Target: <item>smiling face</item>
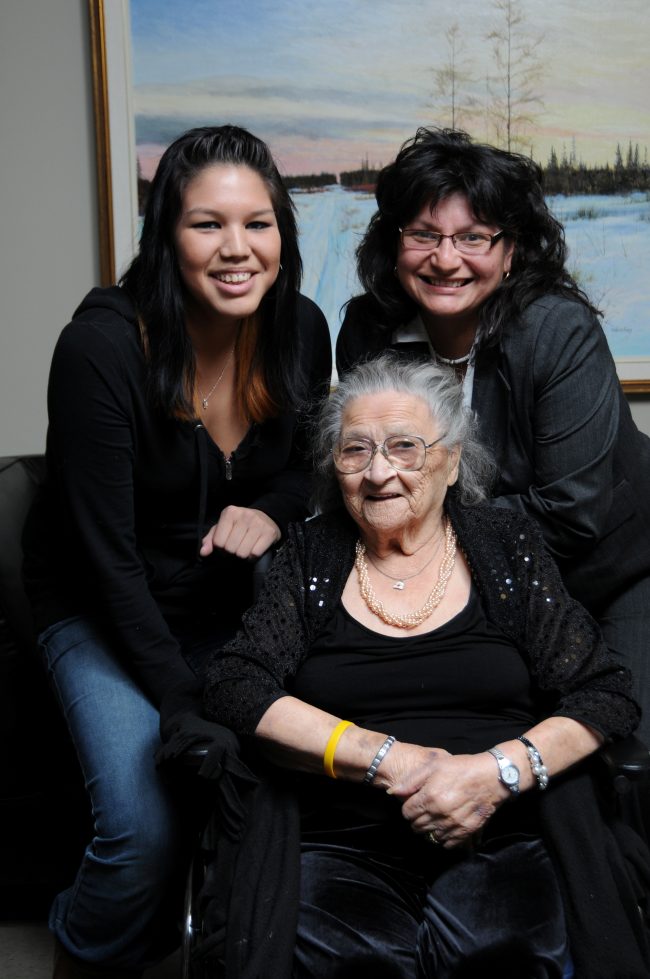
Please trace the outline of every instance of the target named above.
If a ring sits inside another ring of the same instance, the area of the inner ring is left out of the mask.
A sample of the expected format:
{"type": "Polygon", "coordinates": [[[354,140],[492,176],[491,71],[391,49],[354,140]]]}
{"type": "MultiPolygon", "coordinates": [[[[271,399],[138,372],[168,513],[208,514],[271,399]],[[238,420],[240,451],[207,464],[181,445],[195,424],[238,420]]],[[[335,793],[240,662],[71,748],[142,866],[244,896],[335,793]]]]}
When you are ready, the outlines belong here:
{"type": "Polygon", "coordinates": [[[279,271],[281,239],[269,191],[261,177],[247,166],[213,165],[203,169],[187,185],[183,193],[181,212],[176,228],[175,243],[180,272],[186,291],[188,317],[196,322],[232,323],[252,314],[257,310],[264,296],[275,282],[279,271]]]}
{"type": "MultiPolygon", "coordinates": [[[[484,255],[465,255],[456,250],[450,239],[444,238],[438,247],[428,252],[399,247],[396,268],[398,278],[404,290],[417,305],[425,325],[435,330],[437,325],[453,323],[460,329],[476,332],[481,306],[498,287],[510,268],[514,246],[508,239],[501,239],[484,255]]],[[[409,228],[421,228],[447,235],[469,231],[496,234],[501,228],[480,221],[474,215],[467,199],[462,193],[456,193],[442,200],[431,210],[427,203],[412,220],[407,222],[409,228]]]]}
{"type": "MultiPolygon", "coordinates": [[[[380,451],[376,452],[370,466],[361,473],[337,475],[345,507],[360,528],[362,535],[386,540],[405,535],[413,537],[423,532],[433,532],[439,524],[447,488],[456,481],[458,469],[458,453],[437,445],[427,451],[424,466],[420,471],[398,471],[392,468],[380,451]]],[[[390,435],[419,435],[427,445],[442,435],[425,402],[419,397],[393,391],[357,397],[349,402],[343,415],[341,438],[363,437],[381,444],[390,435]]]]}

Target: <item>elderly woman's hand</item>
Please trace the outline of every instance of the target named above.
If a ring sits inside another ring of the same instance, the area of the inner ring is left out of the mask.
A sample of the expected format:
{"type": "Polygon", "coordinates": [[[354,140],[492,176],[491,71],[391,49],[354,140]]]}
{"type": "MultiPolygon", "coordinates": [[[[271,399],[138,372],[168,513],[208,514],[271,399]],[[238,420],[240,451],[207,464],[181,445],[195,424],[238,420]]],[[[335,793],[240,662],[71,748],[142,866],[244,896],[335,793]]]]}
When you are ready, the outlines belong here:
{"type": "Polygon", "coordinates": [[[496,777],[494,761],[486,751],[475,755],[451,755],[442,749],[426,749],[418,746],[401,744],[385,774],[388,794],[405,799],[401,812],[416,833],[432,833],[437,841],[449,848],[465,844],[478,832],[501,804],[509,798],[509,792],[496,777]]]}

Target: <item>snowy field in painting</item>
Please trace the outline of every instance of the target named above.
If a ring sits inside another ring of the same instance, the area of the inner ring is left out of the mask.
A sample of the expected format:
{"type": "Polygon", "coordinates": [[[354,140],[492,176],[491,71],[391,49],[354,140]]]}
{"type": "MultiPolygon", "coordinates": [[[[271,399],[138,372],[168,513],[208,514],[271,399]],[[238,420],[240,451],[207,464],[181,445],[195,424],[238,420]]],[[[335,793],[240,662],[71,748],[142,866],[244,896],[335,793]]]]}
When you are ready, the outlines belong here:
{"type": "MultiPolygon", "coordinates": [[[[605,330],[615,357],[648,356],[650,341],[650,195],[635,194],[627,196],[578,196],[549,198],[549,206],[565,226],[570,269],[596,306],[603,310],[605,330]]],[[[319,193],[295,193],[294,200],[298,209],[304,267],[303,291],[317,302],[327,317],[334,343],[340,327],[340,307],[359,289],[355,272],[354,250],[375,208],[373,195],[346,191],[336,186],[319,193]]]]}

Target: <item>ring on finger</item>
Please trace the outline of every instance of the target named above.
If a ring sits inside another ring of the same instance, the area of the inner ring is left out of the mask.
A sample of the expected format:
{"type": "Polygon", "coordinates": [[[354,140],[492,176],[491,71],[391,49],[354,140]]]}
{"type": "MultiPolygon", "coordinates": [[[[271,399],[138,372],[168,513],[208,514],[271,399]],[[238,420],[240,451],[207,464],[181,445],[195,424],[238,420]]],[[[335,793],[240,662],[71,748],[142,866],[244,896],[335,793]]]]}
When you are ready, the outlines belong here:
{"type": "Polygon", "coordinates": [[[440,845],[441,841],[437,838],[436,834],[437,830],[434,826],[431,831],[427,832],[426,837],[428,841],[432,844],[436,845],[440,845]]]}

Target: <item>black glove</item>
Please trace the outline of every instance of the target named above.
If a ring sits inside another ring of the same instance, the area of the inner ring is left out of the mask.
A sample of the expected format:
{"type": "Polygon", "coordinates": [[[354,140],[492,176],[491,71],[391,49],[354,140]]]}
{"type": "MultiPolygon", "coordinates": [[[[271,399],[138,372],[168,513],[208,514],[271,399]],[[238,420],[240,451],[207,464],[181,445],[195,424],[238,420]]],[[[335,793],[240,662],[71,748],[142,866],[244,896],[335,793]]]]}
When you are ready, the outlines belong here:
{"type": "MultiPolygon", "coordinates": [[[[191,711],[174,715],[168,726],[168,738],[156,755],[156,763],[160,766],[173,762],[178,763],[189,757],[191,749],[201,749],[197,776],[214,783],[215,799],[221,831],[231,839],[239,839],[243,831],[249,802],[247,797],[259,781],[241,759],[241,751],[239,739],[230,729],[205,719],[191,711]]],[[[192,763],[196,764],[196,754],[192,763]]]]}

